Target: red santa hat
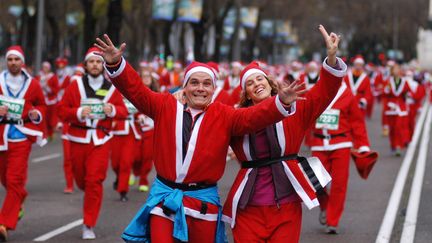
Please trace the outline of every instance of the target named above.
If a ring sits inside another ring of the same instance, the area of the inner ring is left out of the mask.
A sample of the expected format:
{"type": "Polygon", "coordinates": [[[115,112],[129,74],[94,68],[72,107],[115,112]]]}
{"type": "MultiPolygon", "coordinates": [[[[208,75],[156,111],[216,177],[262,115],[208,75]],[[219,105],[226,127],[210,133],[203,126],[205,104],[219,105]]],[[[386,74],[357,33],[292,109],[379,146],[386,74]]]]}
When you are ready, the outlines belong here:
{"type": "Polygon", "coordinates": [[[19,57],[23,62],[24,63],[25,63],[25,59],[24,52],[21,46],[17,45],[13,45],[15,46],[11,46],[7,49],[6,56],[5,54],[6,59],[11,55],[15,55],[19,57]]]}
{"type": "Polygon", "coordinates": [[[267,77],[267,75],[265,71],[260,67],[258,62],[254,61],[253,61],[244,68],[240,74],[241,87],[244,91],[246,82],[249,77],[254,74],[261,74],[267,77]]]}
{"type": "Polygon", "coordinates": [[[319,68],[319,64],[315,61],[310,61],[307,65],[308,68],[312,68],[317,69],[319,68]]]}
{"type": "Polygon", "coordinates": [[[302,64],[302,63],[298,61],[293,61],[295,62],[292,62],[291,66],[294,68],[301,69],[303,65],[302,64]]]}
{"type": "Polygon", "coordinates": [[[139,64],[140,67],[143,68],[147,68],[151,65],[146,61],[141,61],[139,64]]]}
{"type": "Polygon", "coordinates": [[[57,57],[59,58],[56,58],[55,62],[56,66],[66,66],[68,64],[68,60],[66,58],[62,57],[57,57]]]}
{"type": "Polygon", "coordinates": [[[102,51],[99,48],[95,47],[90,47],[86,53],[84,60],[85,61],[86,61],[90,58],[93,57],[97,57],[101,59],[103,62],[103,60],[102,56],[96,54],[96,53],[100,53],[102,51]]]}
{"type": "Polygon", "coordinates": [[[187,67],[185,71],[183,83],[183,87],[185,87],[190,78],[192,74],[199,72],[203,72],[208,74],[211,77],[214,87],[216,87],[216,76],[214,72],[211,67],[204,63],[194,61],[187,67]]]}
{"type": "Polygon", "coordinates": [[[365,60],[364,59],[361,55],[357,55],[353,60],[353,64],[359,64],[363,65],[365,64],[365,60]]]}
{"type": "Polygon", "coordinates": [[[351,156],[353,159],[360,177],[364,179],[367,179],[372,169],[378,158],[378,153],[374,151],[363,152],[361,153],[353,151],[352,153],[351,151],[351,156]]]}
{"type": "Polygon", "coordinates": [[[80,63],[76,66],[75,71],[76,72],[78,72],[84,74],[85,72],[84,66],[83,63],[80,63]]]}
{"type": "Polygon", "coordinates": [[[42,67],[46,67],[50,69],[51,69],[51,65],[48,61],[44,61],[42,64],[42,67]]]}
{"type": "Polygon", "coordinates": [[[220,72],[219,67],[219,65],[217,63],[213,62],[207,62],[207,65],[211,67],[215,73],[219,73],[220,72]]]}

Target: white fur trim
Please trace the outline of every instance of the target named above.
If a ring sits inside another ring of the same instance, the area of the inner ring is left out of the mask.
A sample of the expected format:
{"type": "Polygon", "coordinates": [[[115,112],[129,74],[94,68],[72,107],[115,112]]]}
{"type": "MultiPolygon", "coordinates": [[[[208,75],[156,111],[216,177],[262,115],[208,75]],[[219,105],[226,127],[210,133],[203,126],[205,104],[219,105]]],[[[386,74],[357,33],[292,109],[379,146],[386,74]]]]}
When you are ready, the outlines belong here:
{"type": "Polygon", "coordinates": [[[341,142],[343,143],[332,144],[321,146],[313,146],[311,147],[311,151],[331,151],[344,148],[351,148],[353,146],[352,142],[341,142]]]}
{"type": "Polygon", "coordinates": [[[296,103],[294,100],[294,102],[290,104],[290,111],[287,111],[284,106],[280,100],[279,95],[277,95],[275,101],[277,108],[281,114],[285,117],[287,117],[293,115],[296,111],[296,103]]]}
{"type": "Polygon", "coordinates": [[[326,57],[323,63],[323,68],[327,71],[331,73],[333,75],[337,77],[341,78],[345,76],[347,71],[347,66],[343,60],[337,57],[337,63],[338,63],[341,70],[338,70],[328,65],[327,62],[328,57],[326,57]]]}
{"type": "Polygon", "coordinates": [[[124,70],[126,65],[126,62],[124,58],[122,57],[121,61],[120,66],[117,70],[112,72],[112,74],[107,68],[105,63],[104,67],[109,78],[115,78],[119,76],[124,70]]]}
{"type": "Polygon", "coordinates": [[[234,228],[238,204],[241,196],[248,180],[249,174],[251,173],[252,169],[253,168],[249,168],[246,173],[245,176],[239,186],[233,197],[232,208],[232,216],[230,224],[231,228],[234,228]]]}
{"type": "Polygon", "coordinates": [[[254,68],[252,68],[245,72],[241,80],[241,86],[244,91],[245,87],[246,81],[252,74],[261,74],[266,77],[268,76],[262,71],[262,70],[254,68]]]}
{"type": "Polygon", "coordinates": [[[179,102],[177,102],[176,117],[176,128],[175,132],[176,144],[176,155],[175,160],[176,158],[176,176],[178,179],[183,163],[183,147],[182,143],[183,139],[183,118],[184,106],[179,102]]]}
{"type": "Polygon", "coordinates": [[[30,119],[32,123],[36,124],[40,124],[41,123],[43,119],[42,114],[39,110],[35,109],[33,109],[37,112],[38,116],[39,119],[35,120],[33,120],[30,116],[29,114],[29,119],[30,119]]]}
{"type": "Polygon", "coordinates": [[[186,155],[181,168],[179,172],[177,174],[176,183],[182,183],[184,180],[187,174],[192,161],[196,146],[198,134],[200,127],[202,121],[205,115],[204,111],[195,122],[195,124],[192,131],[190,139],[188,143],[186,155]]]}
{"type": "Polygon", "coordinates": [[[360,148],[359,146],[358,152],[360,153],[365,152],[369,152],[370,150],[369,146],[361,146],[360,148]]]}
{"type": "Polygon", "coordinates": [[[214,72],[210,69],[206,67],[201,66],[197,66],[189,70],[186,74],[183,81],[183,87],[185,87],[189,80],[192,74],[199,72],[203,72],[207,74],[211,77],[214,87],[216,87],[216,78],[214,72]]]}
{"type": "Polygon", "coordinates": [[[103,61],[104,61],[103,57],[94,53],[97,53],[93,51],[94,52],[91,52],[87,53],[84,59],[84,61],[86,61],[92,57],[96,57],[102,60],[103,61]]]}
{"type": "Polygon", "coordinates": [[[6,58],[7,59],[9,55],[14,55],[18,56],[25,64],[25,59],[24,55],[20,52],[16,50],[9,50],[6,54],[5,56],[6,58]]]}

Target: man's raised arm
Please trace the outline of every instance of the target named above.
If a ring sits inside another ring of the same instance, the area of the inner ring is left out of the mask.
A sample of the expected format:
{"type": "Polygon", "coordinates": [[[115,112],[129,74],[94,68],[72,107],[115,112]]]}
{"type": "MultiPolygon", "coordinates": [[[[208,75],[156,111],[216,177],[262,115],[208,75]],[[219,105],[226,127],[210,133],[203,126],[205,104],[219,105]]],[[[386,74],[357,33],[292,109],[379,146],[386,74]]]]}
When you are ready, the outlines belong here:
{"type": "Polygon", "coordinates": [[[96,39],[97,43],[94,44],[102,51],[98,55],[102,56],[105,62],[104,66],[110,79],[116,88],[139,110],[153,119],[155,118],[155,115],[164,103],[164,95],[153,92],[143,84],[139,75],[132,67],[122,56],[127,44],[123,43],[118,49],[114,46],[108,35],[104,34],[105,42],[99,38],[96,39]]]}

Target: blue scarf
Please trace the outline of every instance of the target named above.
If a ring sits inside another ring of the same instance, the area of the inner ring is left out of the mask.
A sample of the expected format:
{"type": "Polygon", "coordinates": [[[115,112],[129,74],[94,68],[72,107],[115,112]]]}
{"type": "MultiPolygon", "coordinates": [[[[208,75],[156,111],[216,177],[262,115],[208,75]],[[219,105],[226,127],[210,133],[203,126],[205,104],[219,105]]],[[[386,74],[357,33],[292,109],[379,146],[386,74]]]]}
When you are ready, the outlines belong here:
{"type": "Polygon", "coordinates": [[[184,191],[177,189],[172,189],[164,184],[156,178],[150,191],[147,201],[144,205],[138,212],[122,234],[122,237],[125,242],[151,242],[149,229],[150,225],[149,221],[150,217],[150,211],[162,201],[164,206],[175,212],[173,237],[181,241],[188,242],[188,231],[183,203],[183,196],[191,197],[199,200],[217,205],[219,209],[217,221],[217,228],[215,242],[218,243],[223,243],[228,242],[225,233],[225,228],[223,223],[221,220],[222,212],[217,187],[213,187],[194,191],[184,191]]]}

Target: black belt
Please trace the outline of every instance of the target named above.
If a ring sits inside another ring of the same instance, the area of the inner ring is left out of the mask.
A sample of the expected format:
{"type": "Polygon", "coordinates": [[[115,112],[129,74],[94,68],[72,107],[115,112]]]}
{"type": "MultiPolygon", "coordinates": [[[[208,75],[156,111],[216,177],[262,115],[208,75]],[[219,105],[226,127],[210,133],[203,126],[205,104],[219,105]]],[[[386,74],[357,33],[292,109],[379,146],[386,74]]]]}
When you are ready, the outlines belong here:
{"type": "Polygon", "coordinates": [[[19,120],[11,119],[4,119],[0,121],[0,124],[7,124],[20,125],[24,125],[22,124],[27,123],[31,121],[28,119],[17,119],[19,120]]]}
{"type": "Polygon", "coordinates": [[[316,137],[323,139],[330,139],[336,137],[346,137],[346,134],[344,133],[338,134],[326,135],[314,133],[313,135],[316,137]]]}
{"type": "Polygon", "coordinates": [[[325,194],[325,190],[324,189],[321,185],[319,181],[314,172],[310,166],[307,160],[307,158],[303,157],[298,157],[298,161],[301,165],[303,169],[303,170],[309,179],[310,182],[313,186],[316,191],[317,194],[320,195],[325,194]]]}
{"type": "Polygon", "coordinates": [[[295,160],[299,157],[298,156],[297,154],[290,154],[292,155],[288,155],[276,158],[268,158],[260,159],[249,161],[243,161],[241,164],[243,169],[244,168],[258,168],[266,166],[279,162],[289,160],[295,160]]]}
{"type": "Polygon", "coordinates": [[[107,127],[100,126],[92,127],[84,125],[71,124],[72,127],[83,129],[89,130],[94,129],[98,129],[105,133],[107,135],[109,135],[109,129],[105,128],[107,127]]]}
{"type": "Polygon", "coordinates": [[[183,191],[191,191],[205,189],[216,186],[217,185],[216,183],[212,183],[212,184],[202,182],[194,183],[177,183],[166,179],[158,175],[157,174],[157,179],[159,179],[165,185],[174,189],[179,189],[183,191]]]}

